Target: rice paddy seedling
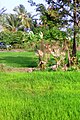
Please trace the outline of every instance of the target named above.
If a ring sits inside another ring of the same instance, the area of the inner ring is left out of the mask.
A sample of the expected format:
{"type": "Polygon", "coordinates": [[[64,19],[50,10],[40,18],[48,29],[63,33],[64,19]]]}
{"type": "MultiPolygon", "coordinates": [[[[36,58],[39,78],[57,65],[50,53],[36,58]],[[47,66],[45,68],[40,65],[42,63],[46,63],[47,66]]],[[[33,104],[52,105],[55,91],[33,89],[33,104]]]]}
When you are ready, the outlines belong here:
{"type": "Polygon", "coordinates": [[[24,73],[26,72],[20,73],[18,72],[14,73],[0,72],[0,120],[80,120],[80,72],[40,72],[24,73]]]}

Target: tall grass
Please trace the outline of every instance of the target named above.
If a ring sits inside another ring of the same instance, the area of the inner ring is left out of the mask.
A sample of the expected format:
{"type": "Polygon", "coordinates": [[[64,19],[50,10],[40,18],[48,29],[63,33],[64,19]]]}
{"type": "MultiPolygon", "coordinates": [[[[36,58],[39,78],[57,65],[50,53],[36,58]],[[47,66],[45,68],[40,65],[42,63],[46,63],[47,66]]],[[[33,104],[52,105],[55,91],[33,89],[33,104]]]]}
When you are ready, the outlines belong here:
{"type": "Polygon", "coordinates": [[[1,72],[0,75],[0,120],[80,120],[80,72],[42,72],[24,73],[7,73],[1,72]]]}

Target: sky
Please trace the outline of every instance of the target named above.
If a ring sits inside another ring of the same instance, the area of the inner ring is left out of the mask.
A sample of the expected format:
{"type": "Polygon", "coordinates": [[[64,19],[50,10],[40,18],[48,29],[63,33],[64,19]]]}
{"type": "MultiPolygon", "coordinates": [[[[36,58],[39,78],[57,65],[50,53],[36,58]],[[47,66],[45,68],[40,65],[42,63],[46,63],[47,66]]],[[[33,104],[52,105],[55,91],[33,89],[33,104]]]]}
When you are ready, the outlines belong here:
{"type": "MultiPolygon", "coordinates": [[[[13,10],[14,7],[19,5],[20,4],[24,5],[28,13],[29,12],[33,14],[35,13],[35,7],[31,7],[29,3],[28,4],[28,0],[0,0],[0,8],[5,7],[7,9],[6,13],[14,13],[13,10]]],[[[37,3],[41,3],[45,4],[45,0],[32,0],[37,3]]]]}

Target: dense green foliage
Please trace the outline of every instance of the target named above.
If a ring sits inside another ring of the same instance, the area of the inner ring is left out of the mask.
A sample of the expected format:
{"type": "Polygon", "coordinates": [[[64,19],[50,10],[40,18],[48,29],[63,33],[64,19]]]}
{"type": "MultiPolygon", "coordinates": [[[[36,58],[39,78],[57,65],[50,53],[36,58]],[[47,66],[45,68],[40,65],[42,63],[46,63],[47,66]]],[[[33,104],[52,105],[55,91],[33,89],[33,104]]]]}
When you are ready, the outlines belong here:
{"type": "Polygon", "coordinates": [[[57,11],[51,11],[50,9],[46,9],[44,5],[43,7],[43,4],[39,4],[38,6],[37,4],[37,11],[41,12],[40,13],[40,17],[41,21],[42,22],[38,23],[39,21],[37,22],[36,18],[33,17],[36,15],[32,16],[29,12],[28,14],[24,6],[22,5],[17,6],[12,10],[16,13],[14,14],[3,14],[2,17],[3,21],[2,19],[2,25],[4,28],[3,27],[4,32],[1,32],[0,35],[0,39],[1,43],[2,41],[11,44],[9,43],[14,43],[15,41],[16,45],[18,43],[19,45],[22,44],[22,41],[30,41],[28,42],[34,41],[36,45],[37,40],[38,42],[39,40],[39,33],[42,32],[43,32],[44,36],[44,38],[46,41],[57,40],[61,40],[66,39],[66,33],[61,31],[60,30],[58,25],[57,27],[57,23],[56,20],[59,19],[59,16],[55,16],[57,15],[57,11]],[[29,30],[33,31],[34,35],[32,38],[31,40],[31,38],[28,34],[29,30]],[[7,29],[5,32],[5,28],[7,29]],[[44,10],[45,8],[45,12],[44,10]],[[49,19],[48,17],[49,15],[49,19]]]}
{"type": "Polygon", "coordinates": [[[3,120],[80,120],[80,106],[79,108],[80,102],[80,73],[78,72],[34,72],[32,73],[0,73],[0,109],[0,119],[3,120]]]}
{"type": "Polygon", "coordinates": [[[37,43],[38,40],[39,42],[39,34],[35,34],[35,36],[33,32],[29,33],[20,31],[15,32],[9,31],[3,31],[1,32],[0,33],[0,42],[3,42],[7,44],[11,44],[12,46],[12,48],[23,48],[27,50],[27,51],[31,49],[33,52],[37,43]]]}
{"type": "MultiPolygon", "coordinates": [[[[56,25],[58,29],[63,28],[63,30],[64,30],[68,31],[66,30],[71,29],[72,33],[71,32],[70,37],[73,37],[72,50],[72,56],[74,56],[75,58],[76,54],[76,49],[77,37],[79,33],[80,21],[79,23],[80,16],[79,11],[80,13],[80,4],[79,0],[55,0],[56,1],[52,0],[44,0],[47,2],[48,6],[47,8],[45,5],[41,4],[37,4],[34,2],[32,1],[34,0],[29,0],[29,3],[34,6],[35,4],[36,8],[36,11],[40,12],[40,18],[42,22],[42,25],[46,26],[45,27],[45,29],[49,27],[50,28],[54,28],[56,25]]],[[[69,37],[69,33],[67,32],[68,37],[69,37]]]]}
{"type": "Polygon", "coordinates": [[[0,41],[3,42],[7,43],[8,44],[12,44],[10,43],[15,44],[13,43],[21,44],[23,41],[23,33],[20,31],[16,32],[4,31],[2,32],[0,32],[0,41]]]}

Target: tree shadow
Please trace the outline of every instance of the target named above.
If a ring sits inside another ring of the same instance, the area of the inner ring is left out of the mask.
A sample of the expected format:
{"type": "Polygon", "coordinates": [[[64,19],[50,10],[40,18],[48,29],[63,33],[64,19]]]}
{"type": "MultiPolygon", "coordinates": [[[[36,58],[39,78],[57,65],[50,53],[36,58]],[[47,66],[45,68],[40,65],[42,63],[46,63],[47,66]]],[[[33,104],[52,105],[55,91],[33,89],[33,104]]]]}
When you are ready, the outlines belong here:
{"type": "Polygon", "coordinates": [[[3,61],[1,62],[2,64],[4,60],[4,64],[6,64],[13,67],[37,67],[38,63],[38,58],[28,57],[23,57],[19,56],[15,57],[8,56],[6,57],[0,58],[0,61],[3,61]]]}

